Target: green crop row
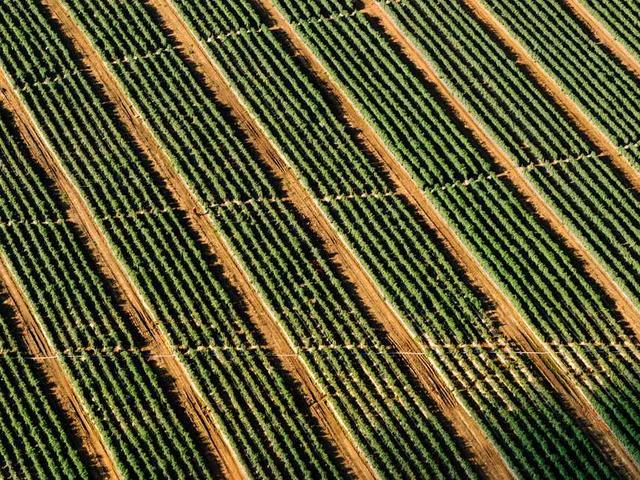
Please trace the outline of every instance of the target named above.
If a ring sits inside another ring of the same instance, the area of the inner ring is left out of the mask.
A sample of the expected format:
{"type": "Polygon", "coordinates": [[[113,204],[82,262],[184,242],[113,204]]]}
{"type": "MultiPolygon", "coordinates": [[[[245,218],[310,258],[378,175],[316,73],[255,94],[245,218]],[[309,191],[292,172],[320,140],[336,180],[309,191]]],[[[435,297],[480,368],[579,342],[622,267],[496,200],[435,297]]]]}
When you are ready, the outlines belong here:
{"type": "MultiPolygon", "coordinates": [[[[89,460],[79,448],[79,442],[67,421],[58,400],[54,396],[42,367],[36,360],[25,357],[26,353],[25,347],[19,339],[21,334],[17,328],[14,313],[5,303],[4,292],[0,309],[0,348],[2,352],[0,359],[0,468],[3,478],[12,479],[80,479],[87,478],[91,469],[89,460]]],[[[5,173],[4,155],[0,154],[2,177],[5,173]]]]}
{"type": "MultiPolygon", "coordinates": [[[[211,213],[211,218],[284,328],[323,390],[330,394],[329,400],[343,422],[377,469],[388,476],[404,474],[411,476],[420,472],[460,476],[467,469],[467,475],[474,475],[442,421],[429,412],[433,407],[421,392],[413,387],[411,377],[402,371],[407,367],[397,356],[367,353],[379,351],[387,342],[377,330],[374,322],[350,292],[350,288],[331,263],[316,238],[304,228],[304,221],[289,202],[260,202],[281,195],[266,166],[255,159],[222,111],[189,70],[184,61],[172,48],[160,55],[149,55],[149,50],[166,44],[167,35],[154,24],[150,11],[138,5],[73,0],[68,2],[79,24],[83,26],[105,58],[113,61],[112,69],[185,180],[202,204],[225,203],[234,200],[254,200],[241,207],[226,206],[211,213]],[[145,26],[145,42],[136,42],[141,24],[145,26]],[[350,352],[348,346],[356,346],[357,352],[350,352]]],[[[256,466],[266,459],[255,458],[256,466]]]]}
{"type": "MultiPolygon", "coordinates": [[[[65,208],[51,188],[51,183],[37,167],[35,161],[18,138],[15,128],[3,112],[1,153],[3,182],[0,186],[0,196],[10,199],[12,207],[22,206],[35,221],[14,225],[4,223],[0,229],[0,249],[12,268],[47,336],[82,400],[122,473],[126,478],[161,477],[168,472],[177,477],[206,474],[204,460],[194,446],[194,440],[181,424],[175,409],[168,401],[169,389],[160,383],[159,373],[148,366],[140,356],[121,353],[111,355],[75,356],[75,352],[88,349],[130,349],[141,345],[130,319],[120,308],[106,280],[96,273],[95,261],[91,256],[80,233],[68,224],[43,224],[37,222],[52,218],[65,218],[65,208]],[[176,445],[168,455],[163,445],[169,441],[169,434],[176,445]]],[[[0,214],[4,219],[13,215],[11,210],[3,210],[0,214]]]]}
{"type": "Polygon", "coordinates": [[[580,0],[590,11],[612,34],[621,43],[640,60],[640,6],[635,0],[615,0],[604,2],[592,0],[580,0]]]}
{"type": "MultiPolygon", "coordinates": [[[[250,348],[261,343],[238,302],[222,283],[184,217],[174,209],[165,209],[174,203],[155,177],[148,161],[136,149],[84,71],[55,82],[21,86],[20,96],[58,157],[65,173],[78,187],[123,266],[173,344],[193,349],[202,346],[250,348]],[[157,210],[164,213],[132,216],[128,213],[157,210]]],[[[66,362],[71,376],[115,456],[123,476],[130,478],[206,478],[211,475],[201,454],[169,404],[170,393],[159,387],[157,376],[139,355],[122,353],[66,362]]],[[[238,436],[251,437],[263,452],[263,472],[268,472],[278,462],[282,476],[299,478],[311,476],[313,471],[327,471],[337,476],[337,463],[299,392],[284,372],[277,358],[259,352],[245,362],[230,362],[221,355],[195,354],[186,365],[213,410],[231,412],[242,427],[228,436],[231,444],[238,436]],[[222,375],[235,380],[221,382],[222,375]]],[[[121,331],[121,325],[128,324],[116,306],[118,302],[104,294],[111,289],[102,278],[95,286],[95,268],[79,234],[46,231],[68,229],[67,225],[46,226],[23,224],[5,230],[2,245],[24,285],[35,285],[28,290],[30,301],[36,306],[59,352],[94,345],[127,346],[131,341],[121,331]],[[84,302],[94,301],[90,311],[110,308],[110,313],[92,318],[82,306],[84,302]]],[[[0,21],[0,39],[11,47],[11,54],[0,55],[0,64],[15,85],[34,68],[47,65],[58,72],[72,65],[80,72],[77,55],[70,51],[53,22],[39,2],[9,2],[0,21]]],[[[27,204],[38,202],[29,196],[29,184],[15,183],[11,192],[27,204]]],[[[23,157],[21,169],[33,168],[33,162],[23,157]]],[[[223,430],[230,423],[218,417],[223,430]]]]}
{"type": "MultiPolygon", "coordinates": [[[[639,297],[637,274],[640,268],[640,222],[636,213],[640,208],[640,198],[606,157],[602,158],[591,155],[581,159],[573,158],[595,151],[595,147],[581,136],[579,129],[568,120],[560,107],[552,102],[541,87],[504,49],[497,39],[480,24],[463,2],[451,2],[448,9],[441,9],[438,0],[410,0],[385,6],[404,31],[411,37],[453,91],[481,121],[488,131],[520,167],[566,158],[571,161],[524,171],[527,177],[546,201],[587,245],[590,251],[637,302],[639,297]]],[[[598,386],[592,386],[593,379],[577,379],[578,383],[593,391],[594,401],[629,448],[637,457],[640,412],[629,398],[638,397],[639,383],[630,379],[637,375],[637,350],[623,349],[613,356],[606,352],[582,357],[574,350],[565,351],[567,367],[597,371],[606,369],[610,374],[598,377],[598,386]],[[622,388],[624,392],[617,401],[610,398],[605,392],[622,388]]],[[[583,342],[638,343],[628,332],[619,326],[620,320],[603,314],[598,322],[587,318],[573,320],[575,313],[563,306],[558,316],[552,317],[551,330],[543,332],[543,338],[550,342],[570,343],[576,340],[583,342]]],[[[589,305],[589,300],[584,298],[579,302],[584,306],[589,305]]],[[[515,291],[525,292],[522,287],[514,286],[515,291]]]]}
{"type": "MultiPolygon", "coordinates": [[[[231,20],[220,15],[219,2],[200,2],[196,0],[176,0],[175,4],[208,48],[210,54],[318,202],[328,193],[341,194],[389,191],[393,188],[371,159],[363,153],[304,68],[297,64],[280,39],[255,19],[264,17],[259,13],[246,16],[240,33],[226,36],[220,41],[210,37],[213,32],[224,32],[231,20]],[[355,177],[350,172],[371,172],[366,176],[361,173],[355,177]]],[[[485,300],[472,290],[437,240],[402,199],[395,197],[370,198],[324,203],[324,211],[403,317],[425,344],[438,344],[482,342],[508,344],[490,319],[485,300]]],[[[528,373],[501,383],[499,362],[491,355],[482,363],[473,355],[463,356],[464,368],[452,368],[461,360],[448,351],[435,349],[429,353],[449,382],[462,384],[461,399],[499,446],[507,461],[519,472],[549,471],[561,477],[573,471],[574,456],[595,469],[608,469],[599,453],[582,454],[595,450],[533,367],[518,355],[511,355],[513,367],[528,373]],[[487,371],[494,372],[480,395],[478,376],[487,371]],[[559,418],[559,428],[545,428],[551,418],[559,418]],[[546,465],[549,454],[556,460],[551,466],[546,465]],[[509,427],[504,426],[504,416],[509,417],[509,427]]],[[[338,51],[325,63],[335,75],[333,62],[359,69],[357,91],[366,97],[371,110],[364,116],[376,126],[383,121],[391,130],[397,121],[400,126],[390,134],[391,145],[406,152],[423,149],[408,168],[416,172],[430,159],[431,165],[423,170],[434,186],[494,172],[495,167],[477,159],[472,142],[456,130],[451,119],[437,109],[415,120],[411,112],[434,104],[424,89],[414,105],[393,105],[395,117],[384,117],[376,108],[386,108],[387,102],[402,101],[408,94],[402,90],[373,90],[380,84],[402,85],[398,71],[375,70],[375,66],[398,61],[391,49],[377,51],[380,37],[362,25],[354,27],[362,18],[345,16],[335,21],[289,18],[310,46],[319,53],[322,41],[319,30],[336,35],[325,42],[338,51]],[[460,159],[461,167],[453,162],[438,162],[435,154],[443,152],[443,144],[427,143],[434,133],[416,131],[426,124],[457,147],[455,160],[460,159]],[[345,46],[346,38],[359,43],[349,51],[345,46]],[[335,30],[351,28],[340,36],[335,30]]],[[[342,3],[306,2],[318,5],[314,12],[344,12],[342,3]]],[[[301,2],[277,2],[283,11],[296,11],[301,2]]],[[[420,86],[412,82],[413,91],[420,86]]],[[[224,15],[234,14],[228,8],[224,15]]]]}
{"type": "MultiPolygon", "coordinates": [[[[535,60],[549,73],[595,123],[601,127],[615,145],[619,147],[638,142],[640,138],[640,84],[634,74],[618,61],[608,49],[594,38],[586,25],[579,20],[562,0],[537,0],[527,4],[505,0],[482,0],[495,16],[530,53],[535,60]]],[[[637,165],[638,158],[626,152],[627,156],[637,165]]],[[[616,2],[601,2],[608,5],[616,2]]]]}

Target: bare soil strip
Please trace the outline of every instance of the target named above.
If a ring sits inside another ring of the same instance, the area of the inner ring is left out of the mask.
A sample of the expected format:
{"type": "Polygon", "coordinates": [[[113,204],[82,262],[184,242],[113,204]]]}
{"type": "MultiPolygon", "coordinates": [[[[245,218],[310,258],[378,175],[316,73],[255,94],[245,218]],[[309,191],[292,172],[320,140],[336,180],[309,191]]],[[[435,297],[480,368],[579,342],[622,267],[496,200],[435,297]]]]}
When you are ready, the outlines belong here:
{"type": "MultiPolygon", "coordinates": [[[[249,317],[260,332],[272,351],[283,356],[282,364],[288,374],[300,384],[307,400],[329,439],[333,442],[349,467],[361,478],[374,478],[374,474],[353,445],[344,427],[337,419],[325,398],[325,394],[318,389],[309,371],[291,347],[291,343],[275,320],[276,316],[262,303],[257,292],[251,284],[231,252],[231,248],[219,235],[207,215],[200,214],[203,208],[175,170],[156,139],[118,83],[80,29],[71,19],[62,5],[55,0],[49,0],[50,8],[62,22],[64,31],[86,57],[85,61],[89,70],[105,89],[108,97],[114,104],[120,118],[132,136],[152,161],[155,170],[166,183],[182,211],[186,214],[193,228],[223,267],[226,278],[247,303],[249,317]]],[[[234,453],[228,448],[222,452],[221,439],[215,441],[219,453],[223,452],[229,476],[235,478],[242,478],[242,467],[232,467],[234,453]]],[[[172,354],[157,353],[156,358],[172,358],[172,354]]],[[[159,3],[160,8],[167,6],[159,3]]],[[[215,432],[207,430],[213,436],[215,432]]]]}
{"type": "Polygon", "coordinates": [[[580,18],[588,27],[596,39],[608,49],[629,69],[640,79],[640,61],[620,42],[616,39],[613,35],[589,10],[580,0],[565,0],[566,3],[578,18],[580,18]]]}
{"type": "Polygon", "coordinates": [[[136,326],[147,345],[142,350],[159,355],[157,361],[154,356],[149,357],[169,380],[173,388],[173,401],[178,403],[190,421],[190,427],[200,439],[207,452],[210,468],[215,471],[222,469],[228,478],[239,479],[244,477],[229,448],[220,435],[214,421],[213,416],[182,365],[172,353],[167,341],[127,275],[113,254],[77,188],[61,167],[52,149],[40,133],[37,125],[27,110],[21,103],[4,75],[0,73],[0,85],[10,103],[10,108],[19,121],[19,127],[35,158],[47,172],[52,179],[70,207],[68,214],[86,236],[93,255],[101,269],[101,273],[109,280],[119,298],[123,300],[122,305],[132,321],[136,326]]]}
{"type": "Polygon", "coordinates": [[[72,430],[77,433],[82,443],[83,449],[92,462],[92,467],[98,477],[108,479],[121,479],[120,475],[99,433],[89,418],[88,413],[83,407],[62,367],[57,359],[49,341],[29,308],[20,288],[16,283],[13,276],[2,258],[0,258],[0,281],[6,289],[9,296],[18,321],[21,332],[24,338],[28,354],[39,357],[38,363],[42,369],[49,383],[54,386],[54,393],[66,416],[71,422],[72,430]]]}
{"type": "MultiPolygon", "coordinates": [[[[275,20],[279,28],[285,32],[296,49],[307,61],[316,75],[338,102],[349,122],[358,129],[386,167],[394,180],[398,189],[421,214],[430,226],[437,231],[454,256],[465,269],[471,279],[497,306],[497,314],[503,324],[504,333],[521,346],[523,352],[532,352],[531,359],[566,401],[575,414],[585,423],[602,448],[616,458],[621,467],[637,475],[639,470],[625,450],[579,389],[572,383],[558,364],[558,360],[553,353],[540,342],[527,324],[473,256],[461,242],[402,166],[387,149],[382,140],[365,120],[317,59],[269,0],[260,0],[262,4],[275,20]]],[[[378,21],[386,33],[423,72],[430,83],[434,83],[439,89],[444,88],[437,77],[424,60],[374,0],[364,0],[364,12],[378,21]]],[[[456,102],[452,104],[460,114],[466,111],[456,102]]],[[[445,98],[451,98],[444,89],[445,98]]]]}
{"type": "MultiPolygon", "coordinates": [[[[404,352],[403,356],[412,372],[435,401],[462,438],[466,441],[476,460],[492,478],[511,478],[510,473],[495,449],[486,438],[480,429],[458,402],[450,387],[445,384],[423,353],[423,349],[413,338],[399,316],[386,301],[364,269],[342,239],[335,231],[318,204],[298,180],[281,153],[269,139],[247,108],[234,92],[207,53],[205,48],[190,31],[171,4],[164,0],[151,0],[188,54],[189,58],[210,83],[218,99],[233,111],[235,118],[249,137],[250,141],[281,182],[285,195],[309,221],[310,229],[323,242],[323,246],[339,269],[355,287],[360,297],[386,332],[398,351],[404,352]]],[[[280,16],[278,26],[283,30],[289,28],[280,16]]],[[[277,19],[278,12],[270,7],[269,12],[277,19]]]]}

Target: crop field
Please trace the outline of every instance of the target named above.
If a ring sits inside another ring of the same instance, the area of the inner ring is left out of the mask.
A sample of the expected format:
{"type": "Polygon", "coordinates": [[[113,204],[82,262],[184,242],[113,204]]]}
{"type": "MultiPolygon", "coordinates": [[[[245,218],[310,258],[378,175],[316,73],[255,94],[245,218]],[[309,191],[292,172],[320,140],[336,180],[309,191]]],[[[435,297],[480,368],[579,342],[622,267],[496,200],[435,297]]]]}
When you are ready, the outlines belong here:
{"type": "Polygon", "coordinates": [[[617,479],[640,478],[640,3],[623,0],[0,0],[0,479],[617,479]]]}

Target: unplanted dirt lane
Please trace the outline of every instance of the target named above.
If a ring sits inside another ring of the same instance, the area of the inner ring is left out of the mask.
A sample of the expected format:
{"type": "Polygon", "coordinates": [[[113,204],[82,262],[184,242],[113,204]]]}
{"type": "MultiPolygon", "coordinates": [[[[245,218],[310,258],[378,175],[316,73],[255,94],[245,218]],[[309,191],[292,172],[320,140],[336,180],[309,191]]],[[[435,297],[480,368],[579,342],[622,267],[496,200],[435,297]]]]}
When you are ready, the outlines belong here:
{"type": "Polygon", "coordinates": [[[481,0],[464,0],[480,21],[496,34],[505,47],[515,54],[519,62],[527,68],[530,73],[551,96],[574,120],[579,128],[593,141],[603,154],[607,155],[618,169],[622,172],[633,187],[640,192],[640,174],[619,152],[616,146],[599,130],[582,110],[569,97],[558,84],[531,56],[528,52],[491,13],[484,5],[481,0]]]}
{"type": "MultiPolygon", "coordinates": [[[[358,262],[332,228],[317,204],[299,182],[276,147],[271,143],[246,107],[229,86],[204,48],[186,26],[171,4],[162,0],[150,1],[176,37],[191,61],[206,80],[219,101],[228,107],[256,150],[281,182],[285,197],[292,202],[309,222],[312,232],[321,240],[326,251],[351,283],[355,286],[361,298],[374,314],[376,318],[386,329],[397,351],[408,353],[406,360],[413,373],[430,393],[468,443],[475,446],[477,442],[477,427],[454,398],[449,388],[443,383],[398,318],[385,302],[358,262]]],[[[372,473],[361,457],[357,460],[356,471],[372,473]]],[[[487,446],[485,450],[492,451],[492,447],[487,446]]],[[[476,448],[482,451],[483,445],[476,448]]],[[[495,463],[495,458],[490,459],[495,463]]]]}
{"type": "Polygon", "coordinates": [[[560,237],[571,252],[578,257],[589,276],[593,279],[614,302],[618,310],[640,338],[640,311],[624,292],[587,250],[582,242],[564,223],[554,210],[544,200],[536,188],[526,177],[523,169],[518,167],[493,139],[466,109],[454,94],[437,75],[434,69],[421,54],[418,48],[408,39],[385,11],[373,0],[366,0],[367,12],[379,21],[388,35],[419,70],[423,73],[426,80],[433,85],[455,113],[471,131],[498,165],[504,170],[498,176],[508,178],[511,184],[515,186],[519,194],[533,207],[540,218],[560,237]]]}
{"type": "MultiPolygon", "coordinates": [[[[432,84],[456,114],[473,133],[502,168],[508,178],[526,200],[533,206],[540,217],[565,241],[567,246],[580,258],[587,272],[604,290],[614,301],[619,310],[630,324],[640,333],[640,313],[622,291],[610,278],[603,269],[591,256],[577,238],[546,203],[509,157],[490,137],[439,78],[431,66],[420,53],[418,48],[407,38],[375,0],[365,0],[366,12],[380,22],[385,32],[411,61],[424,75],[426,81],[432,84]]],[[[581,418],[586,419],[590,429],[595,433],[599,442],[606,451],[613,452],[621,464],[636,475],[640,473],[637,466],[606,424],[600,417],[581,391],[570,379],[567,372],[561,367],[561,360],[552,355],[550,349],[538,339],[533,331],[478,263],[474,261],[469,251],[462,253],[469,258],[465,263],[468,270],[476,270],[477,281],[485,277],[481,287],[491,293],[491,298],[498,300],[499,309],[503,311],[502,318],[507,320],[505,325],[509,335],[524,347],[524,351],[547,352],[551,355],[534,355],[533,360],[581,418]]]]}

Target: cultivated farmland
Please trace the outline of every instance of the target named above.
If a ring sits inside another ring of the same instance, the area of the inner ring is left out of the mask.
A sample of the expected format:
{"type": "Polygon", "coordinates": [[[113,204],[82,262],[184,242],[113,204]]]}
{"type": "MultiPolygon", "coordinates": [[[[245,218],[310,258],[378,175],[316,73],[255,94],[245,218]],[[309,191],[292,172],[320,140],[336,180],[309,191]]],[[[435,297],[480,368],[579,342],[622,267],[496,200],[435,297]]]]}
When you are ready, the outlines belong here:
{"type": "Polygon", "coordinates": [[[0,0],[0,478],[228,479],[521,478],[640,478],[640,47],[640,7],[629,1],[535,0],[0,0]]]}

